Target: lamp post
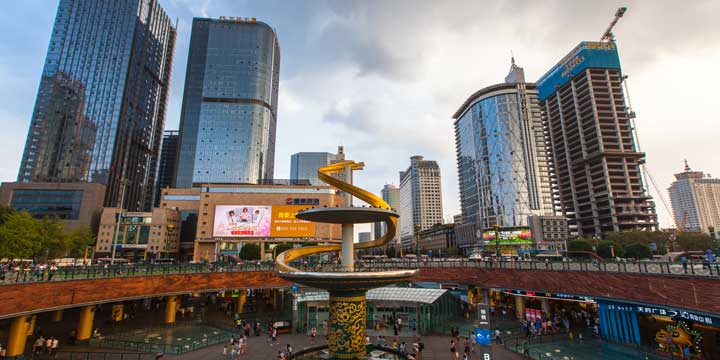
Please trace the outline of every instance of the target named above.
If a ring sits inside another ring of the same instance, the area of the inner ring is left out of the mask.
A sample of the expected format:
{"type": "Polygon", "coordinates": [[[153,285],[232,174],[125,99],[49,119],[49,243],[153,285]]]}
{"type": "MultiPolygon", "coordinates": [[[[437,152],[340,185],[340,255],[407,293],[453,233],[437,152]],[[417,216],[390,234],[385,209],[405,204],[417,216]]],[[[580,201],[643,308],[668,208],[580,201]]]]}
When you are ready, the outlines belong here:
{"type": "Polygon", "coordinates": [[[118,236],[119,236],[120,224],[121,218],[122,220],[123,205],[125,194],[126,187],[128,183],[128,179],[121,179],[120,181],[121,191],[121,195],[118,204],[117,208],[118,210],[116,218],[116,225],[115,234],[112,243],[111,255],[111,259],[110,264],[113,265],[114,263],[116,251],[118,236]]]}
{"type": "Polygon", "coordinates": [[[500,225],[496,224],[494,226],[495,233],[496,251],[496,257],[499,261],[501,255],[499,245],[500,241],[499,240],[499,226],[500,225]]]}
{"type": "Polygon", "coordinates": [[[418,258],[419,256],[420,234],[421,226],[418,224],[415,225],[416,242],[415,253],[418,258]]]}

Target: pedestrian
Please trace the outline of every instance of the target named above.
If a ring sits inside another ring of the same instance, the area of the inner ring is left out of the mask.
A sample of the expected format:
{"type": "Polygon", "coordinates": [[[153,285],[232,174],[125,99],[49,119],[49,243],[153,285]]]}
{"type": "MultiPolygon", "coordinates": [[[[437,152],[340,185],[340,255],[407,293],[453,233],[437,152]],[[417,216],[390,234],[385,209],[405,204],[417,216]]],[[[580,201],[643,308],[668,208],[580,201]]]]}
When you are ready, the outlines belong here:
{"type": "Polygon", "coordinates": [[[527,340],[528,339],[524,339],[522,344],[523,354],[529,357],[529,344],[527,340]]]}
{"type": "Polygon", "coordinates": [[[451,340],[450,343],[450,349],[451,355],[454,359],[458,359],[459,355],[457,351],[457,346],[456,348],[455,340],[451,340]]]}
{"type": "Polygon", "coordinates": [[[53,358],[56,356],[57,350],[59,345],[59,341],[58,339],[53,337],[52,340],[50,353],[53,358]]]}
{"type": "Polygon", "coordinates": [[[224,344],[223,349],[223,358],[226,358],[227,354],[227,344],[224,344]]]}
{"type": "Polygon", "coordinates": [[[311,344],[315,344],[315,339],[317,335],[317,330],[314,326],[311,330],[310,334],[311,340],[310,338],[311,344]]]}
{"type": "Polygon", "coordinates": [[[462,360],[469,360],[468,355],[467,351],[466,353],[465,351],[463,354],[462,360]]]}
{"type": "Polygon", "coordinates": [[[231,351],[231,360],[236,360],[237,358],[237,351],[233,348],[231,351]]]}
{"type": "Polygon", "coordinates": [[[683,255],[684,256],[681,256],[680,260],[682,264],[682,266],[685,272],[687,272],[688,262],[688,261],[687,257],[683,255]]]}
{"type": "Polygon", "coordinates": [[[495,339],[497,344],[502,344],[501,333],[502,332],[498,329],[500,328],[496,328],[495,333],[495,339]]]}
{"type": "Polygon", "coordinates": [[[287,344],[286,347],[286,353],[288,358],[292,357],[292,352],[293,350],[290,344],[287,344]]]}
{"type": "Polygon", "coordinates": [[[470,353],[470,342],[468,338],[466,337],[463,342],[464,344],[464,353],[466,354],[470,353]]]}

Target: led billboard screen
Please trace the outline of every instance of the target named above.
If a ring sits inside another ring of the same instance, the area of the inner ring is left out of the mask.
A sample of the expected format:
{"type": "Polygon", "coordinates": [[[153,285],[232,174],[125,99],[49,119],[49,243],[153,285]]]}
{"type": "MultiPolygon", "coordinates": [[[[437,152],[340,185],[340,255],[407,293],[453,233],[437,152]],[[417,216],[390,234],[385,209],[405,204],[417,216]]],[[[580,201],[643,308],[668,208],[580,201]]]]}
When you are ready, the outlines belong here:
{"type": "MultiPolygon", "coordinates": [[[[532,244],[532,239],[530,227],[513,227],[511,228],[500,228],[497,232],[499,239],[499,245],[521,245],[532,244]]],[[[484,243],[492,245],[497,244],[496,237],[496,233],[495,229],[485,229],[482,234],[484,243]]]]}
{"type": "Polygon", "coordinates": [[[218,205],[215,209],[213,236],[218,237],[313,237],[315,233],[315,228],[313,223],[295,218],[295,214],[308,206],[286,205],[270,206],[248,205],[218,205]]]}

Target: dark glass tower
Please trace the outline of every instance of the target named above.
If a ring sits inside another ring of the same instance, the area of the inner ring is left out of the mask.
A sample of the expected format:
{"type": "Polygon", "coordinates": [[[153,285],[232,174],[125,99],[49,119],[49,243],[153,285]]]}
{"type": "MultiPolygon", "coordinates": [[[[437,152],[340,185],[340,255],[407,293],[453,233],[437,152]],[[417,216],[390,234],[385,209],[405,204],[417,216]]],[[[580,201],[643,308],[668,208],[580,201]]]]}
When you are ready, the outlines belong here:
{"type": "Polygon", "coordinates": [[[175,186],[182,188],[192,187],[194,183],[257,183],[261,180],[273,178],[280,54],[278,39],[271,26],[253,19],[231,18],[210,19],[196,17],[193,21],[180,125],[180,152],[175,186]]]}
{"type": "Polygon", "coordinates": [[[128,179],[124,207],[129,210],[146,210],[151,207],[159,147],[165,120],[167,98],[176,34],[176,29],[156,0],[124,0],[110,1],[88,0],[60,0],[18,177],[20,182],[97,182],[107,185],[105,206],[116,206],[120,195],[120,179],[128,179]]]}
{"type": "Polygon", "coordinates": [[[175,172],[177,163],[179,134],[177,130],[166,130],[163,137],[159,161],[157,176],[157,184],[154,197],[154,206],[159,206],[160,195],[163,188],[171,187],[175,172]]]}

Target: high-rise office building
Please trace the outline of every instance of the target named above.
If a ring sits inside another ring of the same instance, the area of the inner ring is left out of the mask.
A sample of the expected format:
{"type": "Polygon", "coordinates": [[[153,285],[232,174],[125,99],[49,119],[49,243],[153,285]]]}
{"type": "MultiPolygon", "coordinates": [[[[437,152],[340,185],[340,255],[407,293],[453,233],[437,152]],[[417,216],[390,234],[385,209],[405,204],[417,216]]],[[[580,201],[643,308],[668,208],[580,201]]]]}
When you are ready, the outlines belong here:
{"type": "Polygon", "coordinates": [[[177,130],[166,130],[164,133],[162,142],[157,175],[157,183],[155,191],[154,200],[155,207],[159,206],[161,195],[161,190],[168,187],[172,187],[177,163],[179,134],[177,130]]]}
{"type": "Polygon", "coordinates": [[[337,153],[335,154],[324,152],[301,152],[291,155],[291,162],[290,179],[296,181],[309,180],[310,184],[315,185],[327,185],[319,179],[317,173],[318,169],[331,164],[338,159],[337,153]]]}
{"type": "Polygon", "coordinates": [[[179,188],[188,188],[199,183],[254,184],[273,178],[279,80],[280,48],[276,34],[270,26],[254,19],[221,17],[220,19],[196,18],[193,21],[180,124],[180,148],[175,186],[179,188]]]}
{"type": "Polygon", "coordinates": [[[413,156],[409,167],[404,171],[400,171],[400,183],[399,194],[400,204],[399,208],[400,220],[400,235],[402,247],[409,250],[414,247],[415,242],[416,228],[421,231],[429,228],[436,224],[443,224],[440,168],[436,161],[426,160],[421,156],[413,156]]]}
{"type": "Polygon", "coordinates": [[[117,206],[124,180],[128,179],[123,207],[132,211],[149,209],[152,205],[158,154],[164,123],[176,34],[176,29],[156,0],[130,0],[108,1],[80,0],[60,0],[18,176],[18,182],[96,182],[106,185],[105,206],[117,206]]]}
{"type": "Polygon", "coordinates": [[[673,182],[668,190],[673,210],[677,231],[709,232],[709,228],[713,227],[716,231],[720,230],[720,179],[716,178],[712,178],[700,171],[693,171],[685,162],[685,172],[675,174],[676,181],[673,182]]]}
{"type": "Polygon", "coordinates": [[[470,96],[454,115],[455,134],[462,217],[462,224],[475,224],[476,230],[491,228],[495,226],[506,227],[529,226],[528,217],[532,215],[554,215],[554,210],[546,138],[538,104],[536,84],[525,82],[523,69],[515,64],[513,59],[510,71],[504,82],[481,89],[470,96]]]}
{"type": "Polygon", "coordinates": [[[613,42],[582,42],[556,65],[540,78],[537,86],[543,120],[547,125],[558,191],[558,206],[562,215],[568,218],[571,226],[576,226],[578,235],[582,236],[630,230],[657,230],[657,220],[654,203],[644,187],[640,169],[645,160],[645,154],[638,150],[632,123],[633,114],[626,105],[623,87],[624,80],[616,46],[613,42]]]}
{"type": "MultiPolygon", "coordinates": [[[[390,205],[390,206],[395,212],[399,212],[400,206],[400,194],[399,196],[400,189],[396,185],[386,184],[381,191],[381,195],[383,200],[390,205]]],[[[387,225],[383,222],[378,222],[373,224],[372,230],[374,234],[374,238],[377,239],[382,236],[387,232],[387,225]]],[[[398,247],[400,244],[400,235],[401,219],[398,219],[398,227],[394,239],[388,243],[388,246],[398,247]]]]}

